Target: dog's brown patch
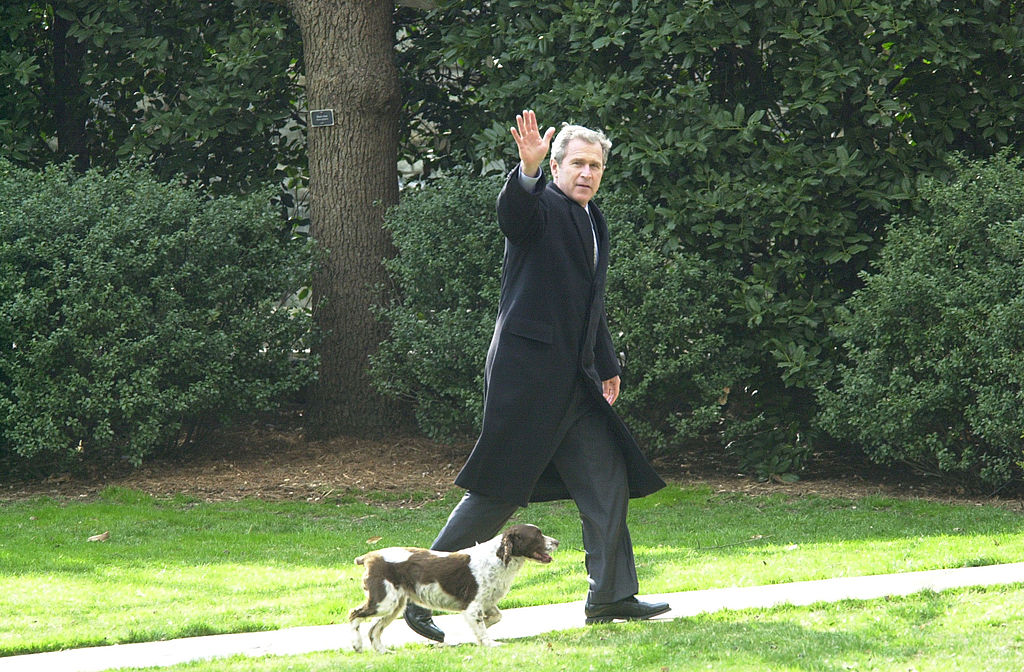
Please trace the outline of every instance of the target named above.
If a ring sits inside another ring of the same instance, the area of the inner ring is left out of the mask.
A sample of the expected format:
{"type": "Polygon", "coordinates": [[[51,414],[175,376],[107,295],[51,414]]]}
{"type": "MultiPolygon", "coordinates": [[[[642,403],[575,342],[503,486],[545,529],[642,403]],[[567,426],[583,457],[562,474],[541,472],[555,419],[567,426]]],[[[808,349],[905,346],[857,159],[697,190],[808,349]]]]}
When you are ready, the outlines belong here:
{"type": "Polygon", "coordinates": [[[442,590],[457,600],[462,610],[476,597],[479,587],[469,568],[470,556],[460,553],[440,555],[424,550],[414,550],[412,555],[406,562],[393,564],[390,579],[397,584],[414,592],[416,587],[435,581],[439,584],[442,590]]]}

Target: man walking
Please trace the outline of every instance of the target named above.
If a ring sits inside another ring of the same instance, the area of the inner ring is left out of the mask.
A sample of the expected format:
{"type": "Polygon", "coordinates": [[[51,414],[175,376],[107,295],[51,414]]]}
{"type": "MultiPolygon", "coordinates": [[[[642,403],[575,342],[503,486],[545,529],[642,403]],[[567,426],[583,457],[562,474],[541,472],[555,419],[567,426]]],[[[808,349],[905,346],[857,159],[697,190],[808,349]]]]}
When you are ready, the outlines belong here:
{"type": "MultiPolygon", "coordinates": [[[[632,544],[626,522],[629,498],[648,495],[664,486],[611,406],[619,395],[620,369],[608,328],[604,302],[609,243],[606,221],[592,199],[599,189],[611,144],[602,133],[578,126],[564,126],[556,137],[554,127],[541,134],[533,110],[516,116],[517,127],[510,129],[521,159],[497,198],[498,223],[506,238],[498,315],[486,362],[484,416],[480,437],[455,482],[467,491],[430,548],[445,551],[459,550],[493,537],[518,508],[531,502],[572,498],[580,511],[590,586],[585,609],[587,623],[650,618],[669,610],[668,604],[637,601],[638,586],[632,544]],[[541,168],[550,148],[552,182],[547,182],[541,168]]],[[[404,618],[414,631],[438,642],[445,638],[426,609],[410,604],[404,618]]]]}

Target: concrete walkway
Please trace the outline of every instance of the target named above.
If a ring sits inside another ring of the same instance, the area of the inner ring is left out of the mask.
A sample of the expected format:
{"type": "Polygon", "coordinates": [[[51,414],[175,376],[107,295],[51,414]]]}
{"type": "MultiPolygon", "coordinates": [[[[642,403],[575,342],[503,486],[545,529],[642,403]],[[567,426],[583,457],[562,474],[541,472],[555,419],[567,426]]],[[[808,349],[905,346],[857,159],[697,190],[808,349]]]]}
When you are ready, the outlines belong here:
{"type": "MultiPolygon", "coordinates": [[[[0,672],[97,672],[116,668],[168,666],[184,662],[243,654],[247,656],[286,655],[350,648],[350,635],[346,624],[292,628],[278,631],[206,636],[167,641],[107,646],[0,658],[0,672]]],[[[962,587],[1024,583],[1023,563],[859,577],[852,577],[751,587],[716,589],[642,596],[644,600],[669,602],[673,610],[655,620],[667,620],[727,609],[765,608],[784,604],[801,605],[850,599],[872,599],[887,596],[905,595],[928,590],[939,591],[962,587]]],[[[552,631],[584,627],[583,601],[570,603],[503,610],[504,619],[489,630],[495,639],[512,639],[537,635],[552,631]]],[[[476,641],[460,615],[440,615],[435,620],[446,633],[446,644],[460,644],[476,641]]],[[[428,642],[412,633],[400,619],[385,630],[383,640],[386,645],[394,647],[413,642],[428,642]]],[[[377,655],[369,649],[364,655],[377,655]]]]}

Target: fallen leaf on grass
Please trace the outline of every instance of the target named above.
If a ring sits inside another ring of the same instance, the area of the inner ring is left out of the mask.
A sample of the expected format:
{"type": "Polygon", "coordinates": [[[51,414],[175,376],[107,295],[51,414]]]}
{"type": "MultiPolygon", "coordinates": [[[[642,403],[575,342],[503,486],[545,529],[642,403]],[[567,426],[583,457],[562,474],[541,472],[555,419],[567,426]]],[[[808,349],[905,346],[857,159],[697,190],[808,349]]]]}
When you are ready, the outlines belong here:
{"type": "Polygon", "coordinates": [[[103,532],[103,533],[89,537],[87,540],[89,542],[103,542],[108,540],[110,536],[110,532],[108,531],[103,532]]]}
{"type": "Polygon", "coordinates": [[[381,541],[383,537],[379,536],[375,536],[368,539],[366,541],[367,544],[375,544],[381,541]]]}

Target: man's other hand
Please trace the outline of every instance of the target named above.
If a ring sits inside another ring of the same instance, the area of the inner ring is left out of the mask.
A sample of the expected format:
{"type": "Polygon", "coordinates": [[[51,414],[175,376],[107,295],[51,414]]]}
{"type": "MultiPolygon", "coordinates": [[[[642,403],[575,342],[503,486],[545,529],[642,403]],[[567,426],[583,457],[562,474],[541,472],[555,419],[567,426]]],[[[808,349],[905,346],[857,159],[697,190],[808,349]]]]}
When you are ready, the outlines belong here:
{"type": "Polygon", "coordinates": [[[620,376],[616,376],[608,380],[603,381],[603,396],[610,405],[614,404],[619,394],[620,386],[620,376]]]}

